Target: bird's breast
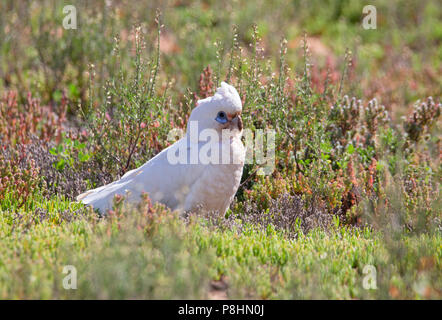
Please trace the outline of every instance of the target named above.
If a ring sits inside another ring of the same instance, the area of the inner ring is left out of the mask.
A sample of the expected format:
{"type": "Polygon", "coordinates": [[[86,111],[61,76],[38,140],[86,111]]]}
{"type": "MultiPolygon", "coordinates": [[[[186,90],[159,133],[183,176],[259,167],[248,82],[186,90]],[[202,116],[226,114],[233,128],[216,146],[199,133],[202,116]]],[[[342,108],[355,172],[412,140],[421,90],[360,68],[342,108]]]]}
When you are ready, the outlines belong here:
{"type": "Polygon", "coordinates": [[[245,149],[240,139],[234,139],[228,146],[224,145],[223,152],[229,151],[230,155],[230,160],[228,163],[210,164],[207,165],[203,175],[197,181],[189,196],[190,202],[187,208],[191,210],[197,207],[201,206],[207,211],[215,211],[224,214],[233,198],[239,186],[242,174],[245,157],[245,149]]]}

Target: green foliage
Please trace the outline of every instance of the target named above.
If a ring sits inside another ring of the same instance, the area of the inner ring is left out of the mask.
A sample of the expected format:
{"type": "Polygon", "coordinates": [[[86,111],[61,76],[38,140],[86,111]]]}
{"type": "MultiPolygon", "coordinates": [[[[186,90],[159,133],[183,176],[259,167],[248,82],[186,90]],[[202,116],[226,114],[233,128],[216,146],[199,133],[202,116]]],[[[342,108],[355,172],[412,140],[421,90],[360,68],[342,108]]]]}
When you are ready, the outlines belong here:
{"type": "Polygon", "coordinates": [[[61,143],[56,146],[52,147],[49,151],[50,154],[57,156],[58,160],[54,165],[57,170],[62,171],[66,165],[73,167],[77,164],[86,162],[91,158],[91,154],[87,153],[86,147],[86,143],[83,143],[78,140],[73,140],[69,138],[64,135],[61,143]]]}
{"type": "MultiPolygon", "coordinates": [[[[88,124],[90,141],[94,150],[93,155],[106,171],[116,175],[122,175],[141,161],[152,156],[165,146],[160,142],[166,140],[167,134],[169,128],[166,111],[167,105],[166,89],[163,95],[156,95],[155,90],[160,64],[160,32],[161,28],[159,13],[156,18],[157,24],[157,44],[155,56],[152,60],[146,60],[143,55],[146,44],[140,27],[134,28],[134,38],[135,54],[133,64],[134,70],[133,74],[127,75],[121,64],[118,75],[107,82],[105,99],[98,108],[94,108],[94,100],[91,92],[91,101],[86,120],[88,124]]],[[[92,91],[94,73],[93,66],[90,71],[90,91],[92,91]]],[[[119,48],[117,43],[114,51],[119,62],[119,48]]]]}
{"type": "Polygon", "coordinates": [[[39,187],[41,187],[42,181],[34,161],[28,163],[22,162],[23,156],[19,150],[0,150],[0,208],[3,210],[9,209],[16,210],[26,205],[28,201],[32,201],[32,197],[40,193],[39,187]]]}
{"type": "Polygon", "coordinates": [[[394,243],[371,230],[342,227],[337,223],[329,231],[313,230],[305,234],[299,230],[297,239],[288,239],[270,225],[264,230],[245,224],[240,230],[235,228],[220,229],[194,216],[187,223],[158,206],[152,206],[147,200],[135,211],[130,208],[119,208],[106,219],[96,220],[94,213],[64,207],[52,208],[50,212],[20,213],[20,219],[9,213],[2,213],[0,233],[7,236],[0,252],[1,261],[9,261],[0,265],[0,293],[2,298],[112,298],[133,299],[210,298],[214,291],[207,291],[211,279],[227,281],[228,287],[226,294],[230,298],[290,299],[321,298],[437,298],[440,285],[441,238],[439,234],[410,238],[397,238],[394,243]],[[66,264],[76,266],[78,279],[76,290],[63,290],[63,268],[66,264]],[[366,265],[375,265],[378,275],[377,290],[363,289],[364,269],[366,265]]]}

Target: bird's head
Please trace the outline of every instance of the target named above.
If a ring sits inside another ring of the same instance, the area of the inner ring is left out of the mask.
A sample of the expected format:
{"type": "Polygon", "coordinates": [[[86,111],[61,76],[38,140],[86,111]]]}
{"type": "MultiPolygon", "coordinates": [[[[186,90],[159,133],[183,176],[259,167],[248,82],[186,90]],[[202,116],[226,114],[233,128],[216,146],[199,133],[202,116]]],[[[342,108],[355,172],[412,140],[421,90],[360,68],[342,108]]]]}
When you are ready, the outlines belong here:
{"type": "Polygon", "coordinates": [[[221,85],[213,96],[198,101],[197,107],[193,110],[190,116],[188,126],[189,126],[190,121],[197,121],[199,131],[206,129],[214,129],[221,134],[223,129],[230,129],[234,135],[239,135],[242,133],[243,125],[241,117],[242,105],[240,97],[236,89],[232,86],[222,81],[221,85]]]}

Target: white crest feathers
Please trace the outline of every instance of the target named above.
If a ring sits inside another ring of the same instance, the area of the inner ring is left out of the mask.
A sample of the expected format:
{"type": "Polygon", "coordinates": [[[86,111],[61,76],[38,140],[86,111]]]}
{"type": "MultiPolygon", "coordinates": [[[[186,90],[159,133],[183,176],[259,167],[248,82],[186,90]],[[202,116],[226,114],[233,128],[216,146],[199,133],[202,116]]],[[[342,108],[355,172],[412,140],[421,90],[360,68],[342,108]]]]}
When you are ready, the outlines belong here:
{"type": "Polygon", "coordinates": [[[242,111],[242,104],[241,99],[236,89],[232,86],[223,81],[220,86],[217,90],[214,96],[203,99],[198,101],[198,106],[201,104],[211,103],[218,104],[222,103],[227,106],[228,106],[237,111],[242,111]]]}

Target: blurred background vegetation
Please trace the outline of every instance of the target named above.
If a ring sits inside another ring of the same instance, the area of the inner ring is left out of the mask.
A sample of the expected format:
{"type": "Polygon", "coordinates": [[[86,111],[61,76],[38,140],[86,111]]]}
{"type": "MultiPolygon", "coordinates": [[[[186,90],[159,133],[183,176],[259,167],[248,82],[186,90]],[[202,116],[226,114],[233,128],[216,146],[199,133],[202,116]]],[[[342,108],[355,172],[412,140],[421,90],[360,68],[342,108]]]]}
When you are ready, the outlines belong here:
{"type": "MultiPolygon", "coordinates": [[[[364,30],[361,24],[364,1],[331,0],[327,1],[226,1],[86,1],[18,1],[6,0],[1,2],[0,31],[1,64],[0,69],[0,87],[15,89],[25,98],[27,91],[39,93],[44,102],[60,102],[63,90],[76,103],[87,101],[88,64],[95,64],[97,81],[101,85],[117,69],[111,52],[118,37],[124,65],[130,64],[132,31],[135,25],[140,25],[144,33],[153,36],[146,39],[147,51],[155,49],[155,16],[157,8],[161,9],[163,28],[161,38],[162,67],[161,81],[174,80],[174,94],[183,94],[187,87],[196,90],[200,74],[207,65],[216,66],[218,61],[216,41],[220,42],[222,58],[230,50],[232,43],[232,27],[237,26],[238,42],[246,56],[252,54],[252,25],[258,25],[264,57],[276,65],[281,37],[288,40],[287,62],[295,73],[303,68],[301,41],[306,31],[313,58],[314,67],[320,69],[326,66],[333,70],[341,70],[346,47],[351,50],[353,57],[352,81],[348,85],[350,95],[363,95],[370,99],[378,95],[387,107],[403,109],[423,96],[439,96],[442,85],[440,76],[442,51],[441,47],[442,29],[440,5],[437,0],[374,1],[377,11],[377,30],[364,30]],[[78,30],[65,30],[62,26],[64,15],[62,8],[69,3],[77,8],[78,30]]],[[[406,110],[398,110],[401,115],[406,110]]]]}

